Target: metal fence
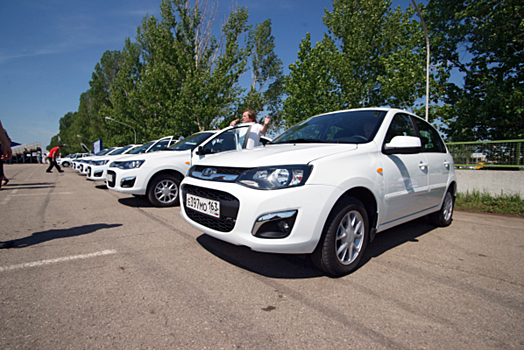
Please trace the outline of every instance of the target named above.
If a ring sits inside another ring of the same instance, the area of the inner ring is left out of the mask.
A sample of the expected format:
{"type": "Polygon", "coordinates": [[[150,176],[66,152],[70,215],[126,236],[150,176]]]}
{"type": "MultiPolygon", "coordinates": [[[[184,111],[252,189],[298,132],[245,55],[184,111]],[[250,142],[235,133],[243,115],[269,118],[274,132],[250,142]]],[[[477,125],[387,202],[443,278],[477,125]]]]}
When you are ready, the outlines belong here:
{"type": "Polygon", "coordinates": [[[491,168],[524,169],[524,140],[519,140],[492,141],[474,142],[454,142],[446,144],[450,152],[453,156],[455,165],[457,167],[477,169],[486,168],[491,168]]]}

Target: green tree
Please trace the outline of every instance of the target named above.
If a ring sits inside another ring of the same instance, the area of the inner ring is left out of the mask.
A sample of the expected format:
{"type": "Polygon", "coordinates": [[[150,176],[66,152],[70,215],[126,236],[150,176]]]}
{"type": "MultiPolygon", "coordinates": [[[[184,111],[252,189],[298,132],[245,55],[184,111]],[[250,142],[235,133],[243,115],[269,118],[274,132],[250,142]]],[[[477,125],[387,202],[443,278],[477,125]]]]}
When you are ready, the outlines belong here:
{"type": "Polygon", "coordinates": [[[64,128],[59,135],[73,145],[79,144],[76,134],[94,141],[101,137],[105,146],[121,145],[133,142],[135,136],[127,126],[109,121],[105,123],[105,116],[135,127],[139,143],[169,135],[188,135],[200,130],[213,129],[234,118],[241,105],[254,101],[258,110],[268,110],[276,115],[281,107],[282,85],[282,64],[275,54],[270,21],[266,21],[252,29],[248,24],[248,10],[241,7],[233,10],[224,24],[219,39],[212,35],[213,23],[217,13],[210,10],[207,2],[196,1],[192,7],[189,0],[161,0],[161,19],[146,15],[137,31],[136,42],[132,43],[128,37],[122,51],[107,51],[96,66],[90,82],[90,89],[81,95],[78,111],[64,117],[64,128]],[[248,93],[239,85],[239,78],[251,68],[256,79],[248,93]]]}
{"type": "Polygon", "coordinates": [[[334,60],[337,51],[334,41],[325,35],[322,41],[318,43],[315,47],[311,47],[310,33],[307,33],[306,38],[303,39],[299,47],[298,60],[289,66],[290,72],[285,78],[285,88],[287,95],[284,105],[283,113],[285,117],[285,126],[289,127],[312,116],[344,108],[341,91],[336,79],[333,68],[331,64],[334,60]]]}
{"type": "MultiPolygon", "coordinates": [[[[292,75],[286,82],[286,91],[289,96],[284,106],[286,117],[295,122],[313,114],[336,109],[372,106],[388,106],[415,110],[419,98],[425,95],[426,78],[425,70],[426,52],[424,35],[420,24],[414,17],[414,10],[410,5],[405,12],[398,8],[391,10],[391,0],[333,0],[333,12],[325,11],[324,22],[328,29],[328,33],[312,50],[306,39],[300,47],[299,60],[290,67],[292,75]],[[309,106],[319,94],[326,108],[309,106]],[[302,98],[296,95],[305,90],[307,95],[302,98]]],[[[441,78],[442,71],[437,69],[431,75],[432,85],[436,86],[436,80],[441,78]]]]}
{"type": "Polygon", "coordinates": [[[438,114],[447,125],[445,131],[453,141],[494,139],[498,140],[520,138],[524,137],[524,7],[521,0],[474,0],[469,1],[445,0],[429,1],[427,9],[427,22],[434,39],[432,43],[434,59],[449,71],[456,69],[464,75],[463,86],[450,82],[445,85],[444,105],[439,109],[438,114]]]}
{"type": "Polygon", "coordinates": [[[248,46],[251,50],[250,55],[250,68],[252,80],[247,93],[243,98],[235,115],[228,119],[236,119],[244,110],[251,109],[258,113],[267,110],[272,118],[271,128],[276,128],[280,124],[281,118],[282,102],[284,78],[282,61],[278,57],[274,51],[275,47],[274,39],[271,28],[271,20],[268,19],[250,29],[248,40],[248,46]]]}
{"type": "Polygon", "coordinates": [[[248,14],[246,9],[240,8],[232,12],[222,29],[222,41],[217,40],[207,28],[212,27],[212,18],[206,17],[204,9],[196,2],[195,7],[191,8],[188,1],[180,0],[163,0],[161,7],[161,21],[151,17],[145,19],[138,31],[137,40],[142,50],[142,58],[144,62],[144,69],[138,87],[140,93],[135,101],[140,107],[143,118],[143,129],[148,138],[163,136],[167,133],[179,135],[187,135],[203,129],[214,129],[220,120],[228,115],[231,107],[237,100],[241,91],[238,82],[240,75],[245,73],[248,53],[246,48],[240,45],[239,38],[247,33],[248,28],[247,24],[248,14]]]}
{"type": "MultiPolygon", "coordinates": [[[[101,118],[109,117],[115,120],[131,125],[137,131],[137,143],[146,140],[143,120],[144,116],[138,103],[140,91],[137,88],[140,84],[144,66],[140,59],[140,55],[141,51],[138,43],[132,43],[129,38],[126,38],[124,47],[122,51],[119,68],[115,78],[112,82],[110,88],[109,103],[102,106],[100,112],[101,118]]],[[[118,123],[109,121],[104,124],[107,131],[105,143],[113,145],[124,145],[134,143],[134,132],[128,127],[118,123]]]]}

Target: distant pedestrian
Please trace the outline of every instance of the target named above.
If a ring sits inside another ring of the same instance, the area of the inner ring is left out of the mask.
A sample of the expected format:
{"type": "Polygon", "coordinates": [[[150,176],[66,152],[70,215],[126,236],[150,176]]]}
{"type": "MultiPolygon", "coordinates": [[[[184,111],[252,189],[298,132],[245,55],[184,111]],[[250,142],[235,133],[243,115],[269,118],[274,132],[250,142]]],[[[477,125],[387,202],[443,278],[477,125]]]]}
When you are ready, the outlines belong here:
{"type": "Polygon", "coordinates": [[[42,164],[42,158],[40,152],[38,152],[37,155],[37,160],[38,164],[42,164]]]}
{"type": "Polygon", "coordinates": [[[60,144],[59,146],[55,147],[49,152],[47,160],[48,160],[50,164],[46,171],[48,173],[52,173],[51,169],[54,167],[61,173],[63,171],[57,163],[56,160],[58,153],[63,147],[64,146],[60,144]]]}

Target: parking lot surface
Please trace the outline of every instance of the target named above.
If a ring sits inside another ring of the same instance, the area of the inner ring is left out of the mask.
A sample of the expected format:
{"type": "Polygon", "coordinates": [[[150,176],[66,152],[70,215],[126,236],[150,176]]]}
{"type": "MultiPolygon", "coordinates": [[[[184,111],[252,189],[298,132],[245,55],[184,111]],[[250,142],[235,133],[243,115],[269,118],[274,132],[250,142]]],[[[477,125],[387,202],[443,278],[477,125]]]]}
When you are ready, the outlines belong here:
{"type": "Polygon", "coordinates": [[[103,183],[90,182],[69,168],[63,173],[45,174],[46,165],[5,165],[10,183],[0,191],[0,241],[15,240],[15,248],[0,250],[0,349],[334,349],[524,349],[524,219],[458,212],[449,228],[436,228],[420,219],[377,235],[358,270],[342,278],[329,278],[314,267],[306,256],[260,254],[216,240],[197,231],[182,220],[179,208],[154,208],[146,200],[107,190],[103,183]]]}

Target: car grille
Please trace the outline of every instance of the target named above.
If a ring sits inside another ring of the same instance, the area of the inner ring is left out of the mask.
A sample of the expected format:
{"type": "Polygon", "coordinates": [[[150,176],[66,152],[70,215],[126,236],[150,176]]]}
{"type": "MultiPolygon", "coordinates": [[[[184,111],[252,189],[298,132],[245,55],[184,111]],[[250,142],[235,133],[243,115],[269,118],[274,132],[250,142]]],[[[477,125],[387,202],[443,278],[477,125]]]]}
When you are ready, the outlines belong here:
{"type": "Polygon", "coordinates": [[[189,193],[201,197],[215,200],[220,202],[220,218],[216,218],[199,212],[184,206],[185,213],[190,219],[202,225],[217,231],[224,232],[228,232],[232,231],[235,225],[239,207],[239,202],[237,198],[226,192],[189,185],[184,185],[182,188],[182,199],[185,203],[186,193],[189,193]]]}
{"type": "Polygon", "coordinates": [[[251,168],[236,168],[224,167],[202,166],[197,165],[190,169],[189,176],[200,179],[208,181],[234,182],[241,174],[250,169],[251,168]],[[211,172],[207,175],[204,175],[207,170],[211,172]]]}
{"type": "MultiPolygon", "coordinates": [[[[108,170],[107,173],[107,174],[111,174],[113,179],[113,181],[107,181],[107,186],[110,187],[114,187],[115,185],[116,177],[116,173],[113,171],[108,170]]],[[[107,176],[106,179],[108,178],[107,176]]]]}

